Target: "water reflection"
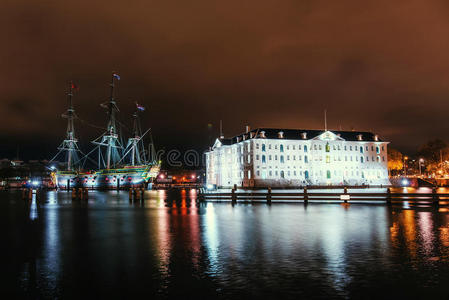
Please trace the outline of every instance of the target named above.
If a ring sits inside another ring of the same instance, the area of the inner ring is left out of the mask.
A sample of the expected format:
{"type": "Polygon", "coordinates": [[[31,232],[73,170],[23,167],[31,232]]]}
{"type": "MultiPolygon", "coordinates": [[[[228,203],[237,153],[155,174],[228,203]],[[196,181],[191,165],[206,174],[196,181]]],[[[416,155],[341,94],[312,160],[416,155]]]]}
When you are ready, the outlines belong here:
{"type": "Polygon", "coordinates": [[[206,297],[293,298],[328,297],[361,298],[367,291],[373,297],[393,284],[407,296],[421,296],[415,288],[423,284],[435,291],[442,291],[449,278],[449,215],[433,207],[404,209],[400,206],[374,205],[357,205],[343,206],[331,204],[277,204],[270,205],[260,204],[198,203],[196,190],[162,191],[146,191],[144,201],[129,201],[128,192],[90,192],[88,201],[72,201],[69,194],[62,192],[43,193],[42,198],[27,203],[28,211],[14,198],[6,198],[0,205],[6,206],[0,212],[23,211],[24,218],[6,218],[9,228],[20,228],[25,217],[27,223],[17,235],[6,235],[6,245],[14,244],[17,236],[22,238],[25,252],[18,252],[19,260],[5,263],[7,272],[16,276],[17,290],[24,291],[32,298],[49,298],[82,295],[88,291],[101,296],[124,297],[143,292],[160,297],[178,297],[199,294],[206,297]]]}

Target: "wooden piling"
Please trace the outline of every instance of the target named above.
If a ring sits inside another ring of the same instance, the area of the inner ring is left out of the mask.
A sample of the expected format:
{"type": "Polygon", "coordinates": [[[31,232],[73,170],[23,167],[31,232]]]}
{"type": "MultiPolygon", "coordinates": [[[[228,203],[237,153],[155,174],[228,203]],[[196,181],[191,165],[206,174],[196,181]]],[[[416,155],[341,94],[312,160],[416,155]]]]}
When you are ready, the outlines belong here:
{"type": "Polygon", "coordinates": [[[271,187],[268,187],[267,198],[267,204],[271,204],[271,200],[272,198],[271,191],[272,193],[271,187]]]}
{"type": "Polygon", "coordinates": [[[232,204],[235,204],[237,202],[237,198],[235,193],[235,189],[233,187],[231,194],[231,198],[232,204]]]}
{"type": "Polygon", "coordinates": [[[307,204],[308,202],[308,196],[307,187],[304,187],[303,195],[304,203],[307,204]]]}
{"type": "Polygon", "coordinates": [[[387,204],[391,205],[391,192],[390,188],[387,188],[386,201],[387,204]]]}
{"type": "Polygon", "coordinates": [[[439,204],[439,197],[437,192],[437,188],[435,187],[432,188],[432,193],[433,205],[438,206],[439,204]]]}
{"type": "Polygon", "coordinates": [[[132,201],[133,199],[133,190],[131,187],[129,190],[129,200],[132,201]]]}
{"type": "MultiPolygon", "coordinates": [[[[347,195],[348,193],[347,187],[345,185],[344,190],[344,195],[347,195]]],[[[347,197],[344,197],[344,203],[348,203],[347,197]]]]}
{"type": "Polygon", "coordinates": [[[72,190],[72,199],[76,199],[77,197],[76,190],[74,187],[72,190]]]}

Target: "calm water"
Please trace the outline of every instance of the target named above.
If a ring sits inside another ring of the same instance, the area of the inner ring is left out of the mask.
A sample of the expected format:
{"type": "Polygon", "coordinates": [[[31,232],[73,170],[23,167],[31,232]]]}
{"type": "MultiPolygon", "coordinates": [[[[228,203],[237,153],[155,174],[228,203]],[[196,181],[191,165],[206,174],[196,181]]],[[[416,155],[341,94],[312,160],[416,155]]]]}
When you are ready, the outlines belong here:
{"type": "Polygon", "coordinates": [[[407,206],[316,204],[289,204],[277,203],[270,206],[263,204],[195,203],[195,191],[173,192],[153,191],[146,194],[147,199],[142,203],[129,203],[127,193],[107,192],[91,192],[89,202],[71,201],[67,192],[49,192],[41,195],[38,203],[21,200],[20,193],[0,192],[1,248],[2,293],[8,292],[10,297],[47,298],[114,297],[128,298],[140,296],[166,298],[170,297],[250,298],[292,299],[305,298],[449,298],[449,215],[445,210],[426,207],[407,209],[407,206]]]}

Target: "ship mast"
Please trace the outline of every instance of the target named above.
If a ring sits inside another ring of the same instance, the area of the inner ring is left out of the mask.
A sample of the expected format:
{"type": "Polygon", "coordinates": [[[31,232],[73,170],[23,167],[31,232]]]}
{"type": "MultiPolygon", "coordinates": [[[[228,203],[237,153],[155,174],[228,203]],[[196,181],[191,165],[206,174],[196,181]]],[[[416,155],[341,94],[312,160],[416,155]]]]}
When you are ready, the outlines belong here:
{"type": "Polygon", "coordinates": [[[108,107],[108,113],[109,117],[107,131],[108,129],[108,135],[104,137],[108,138],[107,139],[107,163],[106,168],[110,170],[112,149],[115,145],[118,138],[116,124],[116,111],[118,111],[114,97],[114,80],[117,74],[113,73],[111,78],[111,82],[110,99],[108,107]]]}
{"type": "Polygon", "coordinates": [[[66,138],[58,149],[62,150],[67,152],[67,170],[70,171],[72,170],[72,162],[78,148],[77,144],[77,140],[75,136],[74,124],[74,120],[76,116],[75,111],[73,107],[73,99],[72,101],[74,86],[73,82],[70,83],[69,91],[67,95],[68,103],[68,108],[66,113],[61,116],[67,119],[67,125],[66,138]]]}
{"type": "Polygon", "coordinates": [[[131,165],[135,165],[137,158],[137,163],[141,165],[141,159],[138,147],[138,143],[141,139],[140,134],[140,129],[138,115],[137,108],[133,115],[133,120],[134,118],[133,125],[133,137],[129,138],[129,142],[127,143],[132,145],[131,156],[131,165]]]}

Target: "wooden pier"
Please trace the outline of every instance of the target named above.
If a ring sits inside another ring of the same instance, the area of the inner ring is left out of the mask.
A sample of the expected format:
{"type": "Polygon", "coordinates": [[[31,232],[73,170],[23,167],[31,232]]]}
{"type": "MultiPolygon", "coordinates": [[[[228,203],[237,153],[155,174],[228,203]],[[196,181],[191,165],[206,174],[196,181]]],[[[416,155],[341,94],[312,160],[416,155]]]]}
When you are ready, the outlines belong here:
{"type": "Polygon", "coordinates": [[[288,191],[280,192],[273,192],[269,187],[266,191],[240,191],[233,189],[229,192],[212,192],[201,190],[198,196],[199,201],[229,201],[234,204],[240,202],[265,202],[268,204],[275,202],[321,202],[362,203],[375,202],[388,204],[402,202],[416,202],[436,205],[445,204],[449,201],[449,193],[437,193],[436,187],[432,189],[432,192],[426,193],[409,193],[391,192],[391,188],[387,188],[386,192],[348,192],[348,188],[344,188],[342,192],[336,192],[332,191],[328,192],[315,192],[311,191],[306,188],[301,192],[292,192],[288,191]]]}

